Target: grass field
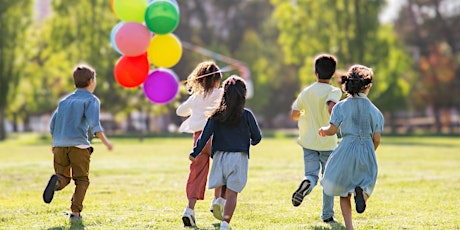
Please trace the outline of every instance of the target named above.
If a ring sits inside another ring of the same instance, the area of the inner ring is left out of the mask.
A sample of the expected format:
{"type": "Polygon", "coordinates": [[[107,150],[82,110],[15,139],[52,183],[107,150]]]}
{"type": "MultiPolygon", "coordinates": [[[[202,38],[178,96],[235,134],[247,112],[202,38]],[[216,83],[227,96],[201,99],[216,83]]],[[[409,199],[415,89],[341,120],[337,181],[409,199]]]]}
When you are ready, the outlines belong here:
{"type": "MultiPolygon", "coordinates": [[[[49,140],[38,138],[32,135],[19,135],[0,143],[0,229],[183,229],[181,216],[186,204],[185,190],[189,161],[187,157],[191,147],[191,137],[181,138],[146,138],[142,142],[138,139],[118,138],[111,139],[115,146],[113,152],[108,152],[98,140],[93,141],[96,151],[92,156],[90,174],[91,184],[85,198],[82,224],[72,225],[63,213],[69,211],[70,198],[74,188],[73,182],[63,190],[56,193],[52,204],[45,204],[42,200],[42,192],[53,170],[49,140]]],[[[353,213],[355,229],[460,229],[460,137],[383,137],[381,145],[377,152],[379,167],[378,183],[368,203],[366,212],[362,214],[353,213]]],[[[232,229],[344,229],[338,199],[335,200],[335,216],[340,224],[328,225],[320,220],[321,204],[321,187],[317,186],[298,208],[291,205],[291,195],[303,177],[303,161],[301,150],[292,137],[264,138],[259,145],[251,149],[248,184],[239,196],[237,208],[231,224],[232,229]]],[[[208,190],[204,201],[199,201],[196,207],[197,229],[216,229],[219,225],[208,210],[212,193],[208,190]]]]}

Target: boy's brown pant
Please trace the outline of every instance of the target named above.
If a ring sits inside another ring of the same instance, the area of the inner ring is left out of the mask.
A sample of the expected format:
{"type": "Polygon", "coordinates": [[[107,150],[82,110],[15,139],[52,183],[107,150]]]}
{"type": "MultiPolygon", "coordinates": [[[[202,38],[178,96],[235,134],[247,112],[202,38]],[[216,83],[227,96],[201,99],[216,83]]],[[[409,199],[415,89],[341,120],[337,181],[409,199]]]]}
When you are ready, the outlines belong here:
{"type": "Polygon", "coordinates": [[[71,212],[81,212],[83,208],[83,201],[88,187],[90,182],[88,177],[89,173],[90,158],[92,151],[92,147],[86,149],[82,149],[75,147],[53,147],[52,151],[54,155],[54,166],[55,172],[58,176],[59,186],[58,184],[57,190],[61,190],[69,184],[71,179],[73,179],[75,183],[75,190],[71,200],[71,212]]]}

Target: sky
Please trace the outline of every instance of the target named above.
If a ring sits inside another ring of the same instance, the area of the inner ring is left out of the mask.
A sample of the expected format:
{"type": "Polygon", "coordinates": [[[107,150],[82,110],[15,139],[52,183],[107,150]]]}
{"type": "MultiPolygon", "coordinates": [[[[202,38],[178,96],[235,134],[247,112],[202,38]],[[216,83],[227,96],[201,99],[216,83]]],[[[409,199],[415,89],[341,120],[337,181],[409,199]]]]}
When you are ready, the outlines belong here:
{"type": "Polygon", "coordinates": [[[399,10],[402,5],[407,1],[405,0],[385,0],[388,2],[386,7],[379,16],[381,22],[384,23],[392,22],[398,15],[399,10]]]}

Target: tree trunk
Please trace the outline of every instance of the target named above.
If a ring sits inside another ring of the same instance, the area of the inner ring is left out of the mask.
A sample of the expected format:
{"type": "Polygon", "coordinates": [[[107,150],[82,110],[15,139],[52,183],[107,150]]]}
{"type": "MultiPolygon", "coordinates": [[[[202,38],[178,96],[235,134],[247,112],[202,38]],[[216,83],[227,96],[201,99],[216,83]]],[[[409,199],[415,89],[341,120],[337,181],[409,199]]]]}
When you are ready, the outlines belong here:
{"type": "Polygon", "coordinates": [[[442,124],[441,119],[442,111],[437,105],[433,106],[435,122],[435,129],[437,134],[441,134],[442,132],[442,124]]]}
{"type": "Polygon", "coordinates": [[[5,119],[5,108],[0,108],[0,141],[6,139],[6,132],[5,121],[4,123],[5,119]]]}

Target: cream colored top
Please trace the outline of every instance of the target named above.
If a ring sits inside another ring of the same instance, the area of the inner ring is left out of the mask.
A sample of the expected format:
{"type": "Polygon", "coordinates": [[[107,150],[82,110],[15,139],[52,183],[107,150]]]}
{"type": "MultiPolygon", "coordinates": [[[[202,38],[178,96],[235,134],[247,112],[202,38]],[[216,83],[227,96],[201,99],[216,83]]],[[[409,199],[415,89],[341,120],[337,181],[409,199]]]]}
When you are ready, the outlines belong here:
{"type": "Polygon", "coordinates": [[[203,130],[208,118],[212,113],[219,105],[223,94],[223,88],[216,88],[205,98],[203,97],[203,93],[194,93],[184,102],[177,108],[176,113],[178,116],[185,117],[189,117],[180,125],[179,130],[181,132],[192,133],[203,130]]]}
{"type": "Polygon", "coordinates": [[[298,142],[302,147],[313,150],[324,151],[334,150],[337,146],[337,135],[322,137],[318,134],[319,127],[326,126],[329,124],[330,115],[328,111],[328,107],[327,102],[331,101],[336,103],[340,100],[342,93],[340,89],[329,84],[325,83],[316,82],[305,88],[304,88],[292,105],[292,110],[300,111],[301,114],[298,121],[299,137],[298,142]]]}

